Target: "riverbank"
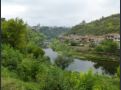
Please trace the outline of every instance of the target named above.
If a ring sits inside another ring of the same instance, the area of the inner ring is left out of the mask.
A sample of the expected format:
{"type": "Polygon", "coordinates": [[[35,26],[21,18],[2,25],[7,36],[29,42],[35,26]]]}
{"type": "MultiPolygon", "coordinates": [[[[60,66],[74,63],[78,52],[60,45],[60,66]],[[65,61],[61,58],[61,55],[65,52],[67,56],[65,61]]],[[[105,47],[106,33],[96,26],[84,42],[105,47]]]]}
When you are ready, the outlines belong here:
{"type": "Polygon", "coordinates": [[[103,53],[99,53],[93,52],[95,51],[91,48],[84,47],[72,46],[71,46],[61,43],[60,42],[56,40],[56,41],[53,42],[50,46],[51,48],[59,53],[63,53],[65,51],[70,52],[68,53],[72,54],[73,57],[80,59],[92,59],[105,61],[120,62],[120,56],[117,56],[113,54],[103,53]]]}
{"type": "MultiPolygon", "coordinates": [[[[74,58],[86,60],[89,59],[95,59],[96,60],[98,58],[93,58],[89,57],[91,58],[86,57],[76,56],[77,55],[72,55],[74,58]]],[[[100,58],[97,60],[107,61],[114,62],[118,62],[119,64],[120,61],[113,60],[109,61],[111,60],[101,59],[100,58]]],[[[57,51],[55,50],[57,53],[62,54],[62,51],[57,51]]]]}
{"type": "MultiPolygon", "coordinates": [[[[64,79],[64,80],[68,78],[69,76],[74,75],[78,75],[76,74],[80,73],[82,74],[78,74],[84,79],[85,78],[87,79],[85,80],[89,80],[88,84],[89,86],[92,82],[90,82],[90,79],[95,81],[94,82],[95,83],[94,86],[94,90],[103,90],[101,89],[108,90],[120,90],[116,88],[119,86],[114,84],[116,84],[115,81],[116,83],[117,81],[117,85],[120,80],[117,76],[117,74],[116,76],[112,76],[112,75],[116,74],[117,71],[117,66],[118,66],[120,65],[114,62],[99,61],[93,60],[84,60],[75,59],[73,63],[71,64],[73,69],[72,68],[70,72],[69,68],[65,69],[67,70],[62,70],[65,72],[69,72],[67,73],[71,72],[71,74],[72,75],[67,74],[67,75],[64,79]],[[83,72],[88,73],[88,70],[87,69],[91,68],[89,67],[93,68],[94,72],[92,75],[95,79],[96,78],[95,73],[96,73],[95,71],[97,71],[97,73],[96,76],[97,74],[98,78],[94,80],[93,78],[93,77],[90,77],[91,74],[85,75],[84,75],[85,77],[82,77],[83,75],[81,75],[85,73],[83,72]],[[75,67],[72,66],[76,66],[76,69],[74,70],[75,67]],[[106,75],[110,75],[111,77],[110,77],[106,75]],[[113,84],[111,84],[112,82],[113,84]],[[111,86],[113,87],[110,87],[111,86]]],[[[62,54],[61,50],[60,52],[59,50],[58,52],[53,50],[50,48],[44,48],[43,50],[45,51],[45,55],[49,56],[51,60],[51,63],[53,63],[55,57],[56,58],[58,55],[58,53],[62,54]]],[[[71,80],[71,84],[72,86],[72,82],[74,85],[75,86],[80,84],[77,82],[74,83],[75,82],[77,77],[74,76],[75,77],[71,77],[70,82],[71,80]],[[74,81],[72,81],[73,78],[74,80],[74,81]]],[[[76,89],[74,88],[74,90],[80,90],[80,88],[76,89]]],[[[51,66],[54,68],[55,66],[56,65],[51,66]]],[[[54,72],[56,72],[55,70],[54,72]]],[[[64,81],[63,82],[64,84],[64,81]]],[[[79,78],[79,76],[78,77],[79,78]]]]}

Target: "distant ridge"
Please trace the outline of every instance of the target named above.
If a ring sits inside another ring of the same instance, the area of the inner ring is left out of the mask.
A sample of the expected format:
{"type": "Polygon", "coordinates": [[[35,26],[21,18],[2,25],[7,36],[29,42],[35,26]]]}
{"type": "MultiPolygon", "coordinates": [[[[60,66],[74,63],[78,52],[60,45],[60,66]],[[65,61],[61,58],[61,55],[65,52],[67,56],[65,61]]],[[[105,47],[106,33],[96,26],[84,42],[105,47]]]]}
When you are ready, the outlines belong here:
{"type": "Polygon", "coordinates": [[[43,26],[39,29],[40,33],[44,33],[42,34],[46,35],[46,39],[51,39],[58,35],[59,35],[66,32],[71,28],[69,27],[61,27],[53,26],[55,27],[47,26],[43,26]]]}

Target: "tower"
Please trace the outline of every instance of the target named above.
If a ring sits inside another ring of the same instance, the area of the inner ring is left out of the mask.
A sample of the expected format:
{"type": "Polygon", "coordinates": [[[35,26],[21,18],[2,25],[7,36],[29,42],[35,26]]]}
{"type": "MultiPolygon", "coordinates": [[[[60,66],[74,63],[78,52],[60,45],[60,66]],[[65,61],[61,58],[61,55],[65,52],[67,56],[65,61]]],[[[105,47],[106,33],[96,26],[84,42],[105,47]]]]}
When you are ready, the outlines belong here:
{"type": "Polygon", "coordinates": [[[39,22],[39,26],[40,28],[40,24],[39,22]]]}

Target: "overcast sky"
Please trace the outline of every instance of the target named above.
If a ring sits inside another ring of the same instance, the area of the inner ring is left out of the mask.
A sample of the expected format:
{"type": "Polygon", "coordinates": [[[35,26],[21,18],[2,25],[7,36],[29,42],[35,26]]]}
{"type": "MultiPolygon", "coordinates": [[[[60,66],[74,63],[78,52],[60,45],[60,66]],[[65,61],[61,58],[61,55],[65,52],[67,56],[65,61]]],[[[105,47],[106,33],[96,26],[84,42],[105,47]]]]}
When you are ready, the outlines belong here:
{"type": "Polygon", "coordinates": [[[18,17],[21,18],[31,26],[34,26],[40,23],[41,26],[74,26],[82,22],[82,20],[85,20],[87,23],[100,18],[103,16],[106,17],[111,15],[114,14],[120,13],[120,0],[1,0],[1,17],[5,17],[7,21],[9,19],[18,17]]]}

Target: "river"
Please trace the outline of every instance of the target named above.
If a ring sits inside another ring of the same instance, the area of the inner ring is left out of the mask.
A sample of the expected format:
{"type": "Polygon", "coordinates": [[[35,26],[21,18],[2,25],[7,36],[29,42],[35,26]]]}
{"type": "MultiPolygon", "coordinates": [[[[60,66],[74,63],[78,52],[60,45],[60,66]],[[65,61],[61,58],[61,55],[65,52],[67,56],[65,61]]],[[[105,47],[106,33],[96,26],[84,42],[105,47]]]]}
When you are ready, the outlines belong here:
{"type": "MultiPolygon", "coordinates": [[[[72,70],[73,72],[73,70],[81,72],[79,71],[88,71],[90,67],[91,68],[95,71],[92,73],[95,73],[97,71],[99,75],[105,75],[110,77],[115,76],[116,76],[118,65],[119,67],[120,63],[116,62],[103,61],[95,60],[88,60],[78,59],[74,58],[74,62],[69,65],[66,69],[67,70],[72,70]]],[[[49,56],[50,58],[51,63],[54,64],[54,58],[56,58],[58,54],[58,53],[52,50],[51,48],[47,47],[42,49],[45,51],[45,56],[49,56]]]]}

